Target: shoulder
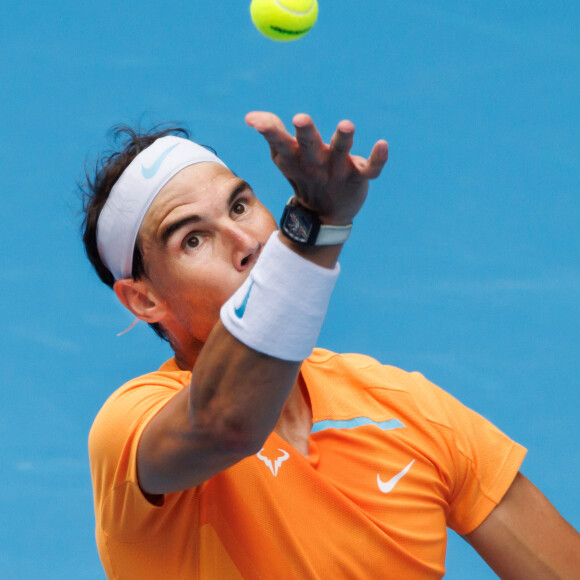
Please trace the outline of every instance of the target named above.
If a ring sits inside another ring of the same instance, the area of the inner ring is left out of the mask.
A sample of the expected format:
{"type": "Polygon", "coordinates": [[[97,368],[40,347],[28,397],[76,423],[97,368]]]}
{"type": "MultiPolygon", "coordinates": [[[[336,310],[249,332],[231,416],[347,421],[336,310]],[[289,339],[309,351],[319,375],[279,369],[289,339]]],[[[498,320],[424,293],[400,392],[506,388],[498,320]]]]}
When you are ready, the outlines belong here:
{"type": "Polygon", "coordinates": [[[417,410],[422,409],[427,418],[437,416],[437,409],[442,410],[441,403],[454,398],[418,372],[410,372],[391,365],[384,364],[369,356],[355,353],[338,354],[324,349],[315,349],[312,355],[304,364],[302,368],[303,374],[317,384],[330,382],[334,390],[345,388],[362,391],[378,398],[386,398],[392,403],[398,399],[402,398],[407,400],[407,404],[411,403],[417,410]]]}
{"type": "Polygon", "coordinates": [[[360,354],[339,354],[317,348],[301,369],[313,403],[323,416],[339,415],[345,418],[372,414],[375,420],[395,417],[405,425],[414,426],[416,431],[424,434],[427,439],[433,439],[432,430],[440,424],[447,424],[445,410],[437,399],[442,395],[443,391],[416,373],[411,373],[393,366],[383,364],[371,357],[360,354]]]}
{"type": "Polygon", "coordinates": [[[303,365],[302,373],[315,390],[331,390],[339,396],[372,398],[389,408],[395,408],[404,414],[408,422],[427,423],[443,435],[451,436],[455,433],[471,433],[484,427],[495,434],[496,428],[476,412],[462,404],[457,398],[429,380],[419,372],[409,372],[393,366],[385,365],[373,358],[362,354],[339,354],[323,349],[315,349],[312,355],[303,365]]]}
{"type": "Polygon", "coordinates": [[[125,424],[129,418],[141,415],[145,410],[171,397],[189,383],[192,373],[168,367],[166,363],[157,371],[140,376],[127,382],[112,393],[103,405],[95,419],[92,431],[97,430],[104,424],[105,425],[119,415],[123,418],[125,424]]]}
{"type": "Polygon", "coordinates": [[[396,387],[409,381],[411,373],[390,365],[386,365],[367,355],[355,353],[337,353],[324,349],[316,348],[308,359],[303,364],[303,371],[310,372],[321,375],[341,375],[358,379],[362,386],[367,382],[373,383],[373,377],[379,378],[382,385],[396,387]]]}
{"type": "Polygon", "coordinates": [[[174,368],[166,363],[157,371],[143,375],[129,381],[116,390],[105,402],[94,420],[89,436],[89,455],[92,468],[96,465],[103,467],[108,464],[116,465],[119,459],[138,439],[144,428],[156,413],[190,382],[191,373],[174,368]]]}

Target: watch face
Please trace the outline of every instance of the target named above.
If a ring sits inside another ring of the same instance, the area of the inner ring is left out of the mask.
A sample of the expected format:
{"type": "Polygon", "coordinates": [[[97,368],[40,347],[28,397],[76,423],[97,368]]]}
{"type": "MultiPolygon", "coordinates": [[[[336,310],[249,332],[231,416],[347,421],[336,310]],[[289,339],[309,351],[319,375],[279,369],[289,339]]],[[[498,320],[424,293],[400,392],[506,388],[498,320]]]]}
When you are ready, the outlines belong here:
{"type": "Polygon", "coordinates": [[[320,221],[316,215],[302,207],[290,204],[288,204],[284,210],[280,225],[282,233],[287,237],[298,244],[303,245],[315,245],[320,228],[320,221]]]}
{"type": "Polygon", "coordinates": [[[312,230],[312,221],[305,216],[294,211],[289,213],[285,222],[285,228],[290,237],[291,237],[298,241],[305,243],[309,240],[312,230]]]}

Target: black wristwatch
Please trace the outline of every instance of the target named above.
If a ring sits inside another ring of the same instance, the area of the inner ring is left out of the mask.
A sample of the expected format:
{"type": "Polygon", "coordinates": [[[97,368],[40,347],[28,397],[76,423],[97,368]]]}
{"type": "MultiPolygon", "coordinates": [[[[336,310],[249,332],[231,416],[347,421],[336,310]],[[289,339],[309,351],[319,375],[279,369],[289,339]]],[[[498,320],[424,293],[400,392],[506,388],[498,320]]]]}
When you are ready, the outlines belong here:
{"type": "Polygon", "coordinates": [[[335,245],[344,243],[348,238],[352,229],[352,224],[343,226],[325,225],[322,224],[317,214],[307,209],[298,203],[293,196],[290,199],[285,207],[280,223],[280,231],[288,238],[299,245],[310,246],[335,245]]]}

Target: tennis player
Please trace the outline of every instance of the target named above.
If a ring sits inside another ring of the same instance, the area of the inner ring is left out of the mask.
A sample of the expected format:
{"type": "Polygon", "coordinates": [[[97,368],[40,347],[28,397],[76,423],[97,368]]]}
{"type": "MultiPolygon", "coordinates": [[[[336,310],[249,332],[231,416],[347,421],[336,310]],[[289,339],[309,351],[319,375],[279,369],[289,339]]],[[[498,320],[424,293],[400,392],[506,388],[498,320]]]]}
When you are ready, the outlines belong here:
{"type": "Polygon", "coordinates": [[[268,141],[273,160],[294,190],[278,225],[247,182],[234,174],[221,159],[177,129],[138,134],[126,128],[121,149],[101,159],[88,183],[84,235],[87,254],[102,280],[113,288],[121,303],[168,341],[176,355],[157,370],[128,382],[110,396],[96,418],[89,439],[98,550],[109,579],[435,579],[444,576],[447,526],[465,537],[502,579],[580,578],[580,537],[539,490],[519,472],[526,451],[492,424],[417,373],[408,373],[359,354],[342,355],[314,347],[340,270],[337,260],[367,195],[369,181],[379,176],[389,156],[387,142],[379,140],[367,159],[350,154],[355,126],[342,120],[327,145],[308,115],[294,116],[294,137],[274,114],[253,111],[245,120],[268,141]]]}

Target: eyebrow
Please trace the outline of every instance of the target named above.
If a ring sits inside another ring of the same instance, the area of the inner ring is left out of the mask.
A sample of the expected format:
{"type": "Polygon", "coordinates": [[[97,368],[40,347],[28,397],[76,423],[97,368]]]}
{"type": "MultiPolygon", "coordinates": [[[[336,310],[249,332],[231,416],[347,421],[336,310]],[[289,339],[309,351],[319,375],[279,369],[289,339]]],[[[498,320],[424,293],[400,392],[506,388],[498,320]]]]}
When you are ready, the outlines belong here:
{"type": "MultiPolygon", "coordinates": [[[[179,220],[168,225],[163,231],[161,235],[161,242],[164,247],[174,233],[183,228],[202,221],[202,217],[198,215],[194,214],[193,215],[187,216],[179,220]]],[[[230,206],[239,194],[249,189],[251,192],[251,187],[247,182],[242,180],[234,189],[228,198],[227,205],[230,206]]]]}
{"type": "Polygon", "coordinates": [[[161,241],[163,246],[167,246],[166,245],[168,241],[174,233],[182,228],[201,221],[201,217],[198,215],[192,215],[186,217],[171,224],[167,226],[164,230],[161,235],[161,241]]]}

